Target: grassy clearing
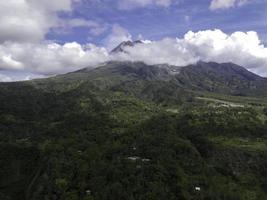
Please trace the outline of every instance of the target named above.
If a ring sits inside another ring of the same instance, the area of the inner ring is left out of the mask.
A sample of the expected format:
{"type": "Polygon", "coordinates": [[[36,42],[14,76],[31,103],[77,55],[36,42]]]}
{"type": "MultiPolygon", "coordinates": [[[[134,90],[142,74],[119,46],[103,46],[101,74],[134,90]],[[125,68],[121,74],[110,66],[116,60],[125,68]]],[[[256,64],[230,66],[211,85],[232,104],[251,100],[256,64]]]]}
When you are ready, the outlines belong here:
{"type": "Polygon", "coordinates": [[[239,104],[223,100],[216,99],[212,98],[202,97],[196,97],[196,99],[210,102],[217,104],[219,106],[235,107],[244,107],[244,105],[243,104],[239,104]]]}
{"type": "Polygon", "coordinates": [[[267,151],[267,141],[266,139],[256,138],[258,139],[244,138],[236,137],[232,138],[220,136],[218,137],[213,137],[209,139],[215,144],[225,147],[231,147],[238,148],[243,150],[256,151],[267,151]]]}
{"type": "Polygon", "coordinates": [[[215,93],[210,93],[206,92],[204,93],[198,93],[200,97],[214,99],[228,102],[245,105],[252,106],[267,106],[267,97],[255,97],[237,96],[233,96],[221,94],[215,93]]]}

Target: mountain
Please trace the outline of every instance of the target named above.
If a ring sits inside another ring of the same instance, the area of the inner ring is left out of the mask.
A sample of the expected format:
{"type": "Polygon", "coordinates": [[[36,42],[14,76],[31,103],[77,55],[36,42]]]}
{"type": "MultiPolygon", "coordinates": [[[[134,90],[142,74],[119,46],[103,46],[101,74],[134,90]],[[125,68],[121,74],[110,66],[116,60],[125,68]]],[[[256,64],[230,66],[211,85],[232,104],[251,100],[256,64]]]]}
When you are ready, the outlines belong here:
{"type": "Polygon", "coordinates": [[[120,44],[111,51],[111,53],[115,53],[124,52],[124,53],[126,52],[124,48],[127,47],[133,47],[137,44],[142,44],[144,43],[140,40],[135,40],[137,41],[125,41],[120,44]]]}
{"type": "MultiPolygon", "coordinates": [[[[121,62],[111,61],[113,62],[108,62],[94,69],[87,68],[71,73],[65,75],[61,75],[54,78],[48,79],[48,81],[57,81],[65,83],[65,82],[70,80],[87,81],[92,83],[99,87],[125,88],[125,90],[145,88],[147,85],[156,84],[162,84],[160,85],[170,84],[178,90],[210,92],[232,95],[243,96],[263,96],[267,95],[267,79],[259,76],[245,69],[245,68],[232,63],[222,63],[222,64],[211,62],[199,62],[193,65],[182,67],[172,66],[167,64],[155,65],[150,65],[140,62],[121,62]]],[[[35,83],[42,82],[44,81],[35,81],[35,83]]]]}
{"type": "Polygon", "coordinates": [[[86,200],[175,199],[250,200],[267,199],[267,133],[267,116],[266,79],[250,72],[240,66],[230,63],[199,62],[193,65],[179,67],[166,64],[158,65],[150,65],[140,62],[114,62],[106,62],[96,68],[86,68],[73,72],[45,79],[10,83],[0,83],[0,200],[86,200]]]}
{"type": "Polygon", "coordinates": [[[267,79],[259,76],[245,69],[245,68],[232,63],[224,63],[220,64],[212,62],[207,63],[203,62],[198,62],[197,64],[188,66],[182,68],[181,73],[176,77],[180,82],[188,88],[197,89],[197,90],[221,93],[235,95],[266,95],[267,79]]]}

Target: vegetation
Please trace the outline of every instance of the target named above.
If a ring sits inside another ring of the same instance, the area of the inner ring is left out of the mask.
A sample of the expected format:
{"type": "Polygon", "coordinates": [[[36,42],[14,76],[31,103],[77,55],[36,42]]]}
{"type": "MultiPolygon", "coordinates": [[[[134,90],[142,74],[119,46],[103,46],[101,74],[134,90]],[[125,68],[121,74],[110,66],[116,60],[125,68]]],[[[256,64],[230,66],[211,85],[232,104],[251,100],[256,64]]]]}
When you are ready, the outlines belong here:
{"type": "Polygon", "coordinates": [[[122,76],[105,71],[105,75],[97,69],[93,72],[82,72],[57,77],[50,79],[0,85],[0,200],[7,200],[144,200],[171,199],[192,200],[252,200],[267,199],[267,126],[266,103],[264,98],[255,96],[251,97],[233,96],[189,90],[178,87],[171,80],[167,83],[157,78],[149,79],[139,78],[128,73],[122,76]],[[95,80],[96,72],[103,75],[95,80]]]}

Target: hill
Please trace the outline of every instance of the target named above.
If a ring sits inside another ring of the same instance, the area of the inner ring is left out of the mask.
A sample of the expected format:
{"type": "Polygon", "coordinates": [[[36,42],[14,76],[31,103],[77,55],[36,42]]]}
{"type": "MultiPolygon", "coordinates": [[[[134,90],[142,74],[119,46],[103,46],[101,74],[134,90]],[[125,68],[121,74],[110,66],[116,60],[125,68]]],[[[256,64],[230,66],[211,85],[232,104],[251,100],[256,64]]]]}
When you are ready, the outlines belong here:
{"type": "Polygon", "coordinates": [[[82,200],[176,199],[249,200],[267,199],[267,164],[267,118],[266,79],[249,72],[244,68],[231,63],[208,63],[202,62],[184,67],[165,65],[148,65],[141,62],[108,62],[94,69],[87,68],[74,72],[45,79],[22,82],[0,84],[0,167],[0,200],[43,200],[47,199],[82,200]]]}
{"type": "Polygon", "coordinates": [[[140,94],[150,92],[148,87],[156,87],[159,89],[168,85],[172,88],[172,92],[180,90],[182,91],[181,95],[185,92],[199,91],[206,92],[210,92],[228,95],[243,96],[267,96],[267,79],[259,76],[251,72],[240,66],[230,63],[222,63],[222,64],[210,62],[211,63],[199,62],[194,65],[191,65],[183,67],[172,66],[167,64],[157,65],[150,65],[140,62],[120,62],[114,61],[105,63],[94,69],[90,68],[86,68],[78,71],[48,79],[39,81],[32,82],[39,87],[38,84],[49,85],[49,83],[53,83],[53,87],[57,87],[59,83],[64,88],[65,83],[89,82],[100,88],[107,88],[115,90],[123,90],[129,93],[130,91],[140,96],[140,94]]]}

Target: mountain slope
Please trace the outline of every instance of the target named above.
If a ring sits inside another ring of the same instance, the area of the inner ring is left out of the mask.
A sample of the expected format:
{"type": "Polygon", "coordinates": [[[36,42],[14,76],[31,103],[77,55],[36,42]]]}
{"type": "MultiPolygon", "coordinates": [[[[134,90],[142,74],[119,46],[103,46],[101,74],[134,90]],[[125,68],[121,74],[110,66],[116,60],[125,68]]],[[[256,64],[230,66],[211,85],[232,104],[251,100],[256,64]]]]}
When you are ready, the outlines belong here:
{"type": "Polygon", "coordinates": [[[177,77],[180,82],[188,88],[203,90],[215,92],[238,95],[266,95],[267,79],[259,76],[250,72],[244,68],[240,66],[230,63],[224,63],[220,64],[216,63],[211,63],[199,62],[195,65],[192,65],[182,68],[181,73],[177,77]]]}
{"type": "Polygon", "coordinates": [[[204,200],[250,200],[267,199],[267,164],[267,105],[265,100],[257,93],[265,88],[265,79],[253,74],[238,66],[231,64],[201,63],[185,67],[178,67],[167,65],[149,65],[139,62],[108,62],[94,69],[84,69],[71,73],[50,78],[23,82],[0,84],[0,167],[0,200],[127,200],[131,199],[148,200],[176,199],[189,200],[195,199],[204,200]],[[239,90],[236,86],[243,88],[244,94],[253,96],[245,97],[226,96],[239,90]],[[235,100],[241,101],[242,106],[234,106],[224,102],[235,100]],[[220,95],[225,98],[223,102],[216,99],[220,95]],[[258,87],[248,87],[249,83],[258,87]]]}
{"type": "MultiPolygon", "coordinates": [[[[138,88],[151,84],[155,83],[170,84],[178,90],[210,92],[233,95],[250,96],[263,96],[267,95],[267,79],[252,73],[240,66],[230,63],[224,63],[220,64],[216,63],[211,63],[199,62],[196,64],[183,67],[178,67],[165,64],[161,65],[148,65],[141,62],[108,62],[94,69],[87,68],[71,73],[46,80],[44,82],[54,81],[54,83],[59,82],[78,82],[85,81],[93,83],[98,87],[107,88],[115,87],[116,88],[121,88],[125,87],[128,91],[128,84],[132,88],[136,83],[138,88]]],[[[35,83],[40,83],[44,81],[35,81],[35,83]]]]}

